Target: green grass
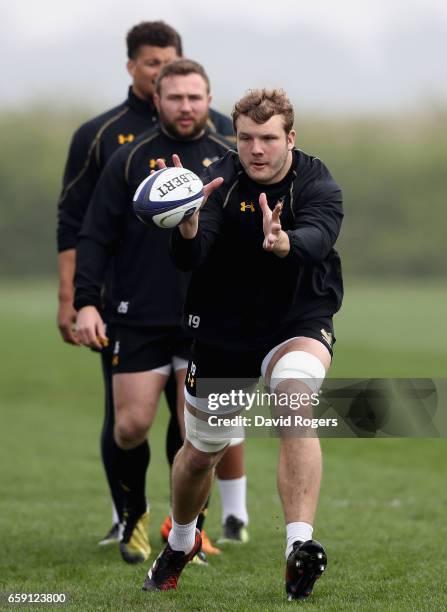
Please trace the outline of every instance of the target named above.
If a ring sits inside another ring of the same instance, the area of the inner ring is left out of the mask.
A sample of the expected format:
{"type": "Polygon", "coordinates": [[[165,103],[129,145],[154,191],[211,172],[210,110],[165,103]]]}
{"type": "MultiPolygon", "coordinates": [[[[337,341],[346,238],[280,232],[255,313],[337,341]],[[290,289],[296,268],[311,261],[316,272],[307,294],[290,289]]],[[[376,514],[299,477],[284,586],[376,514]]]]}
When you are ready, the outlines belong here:
{"type": "MultiPolygon", "coordinates": [[[[247,443],[248,502],[250,515],[251,545],[228,549],[207,568],[187,567],[177,593],[148,595],[139,591],[147,566],[130,567],[122,563],[115,547],[101,549],[95,544],[110,525],[110,508],[99,455],[99,435],[102,419],[102,395],[97,357],[85,350],[65,346],[59,339],[55,324],[56,290],[50,282],[3,285],[0,312],[3,357],[0,372],[1,436],[0,453],[0,548],[0,592],[66,592],[70,600],[63,608],[75,610],[162,610],[200,611],[290,610],[282,592],[284,527],[275,486],[277,440],[250,438],[247,443]]],[[[447,563],[443,550],[447,537],[445,471],[447,452],[444,440],[332,440],[324,440],[325,474],[315,535],[327,545],[329,556],[328,572],[316,587],[314,597],[303,605],[313,610],[439,610],[447,608],[447,563]]],[[[447,290],[439,286],[353,285],[348,288],[345,306],[336,323],[337,344],[333,375],[343,377],[366,376],[445,376],[447,362],[442,312],[447,299],[447,290]]],[[[152,539],[154,555],[159,551],[158,527],[169,505],[168,472],[164,455],[165,405],[161,405],[151,440],[152,460],[147,485],[152,505],[152,539]]],[[[219,535],[219,501],[216,489],[207,525],[211,537],[219,535]]],[[[9,605],[3,600],[3,609],[36,609],[9,605]]]]}

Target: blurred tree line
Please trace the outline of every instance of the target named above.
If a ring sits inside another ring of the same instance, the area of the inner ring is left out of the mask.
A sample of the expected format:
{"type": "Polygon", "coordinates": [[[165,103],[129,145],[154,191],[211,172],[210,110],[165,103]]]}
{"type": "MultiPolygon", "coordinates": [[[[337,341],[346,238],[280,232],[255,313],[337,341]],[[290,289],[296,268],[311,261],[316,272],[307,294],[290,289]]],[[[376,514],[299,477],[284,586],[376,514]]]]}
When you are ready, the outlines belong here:
{"type": "MultiPolygon", "coordinates": [[[[371,276],[405,277],[442,276],[446,271],[445,238],[447,223],[447,190],[444,172],[447,165],[446,129],[447,125],[447,111],[434,109],[429,112],[412,116],[320,118],[298,115],[296,126],[298,147],[323,159],[343,189],[345,206],[345,221],[337,247],[342,252],[346,277],[371,276]]],[[[0,157],[0,275],[10,276],[53,274],[56,269],[56,215],[62,175],[71,135],[80,123],[94,114],[79,111],[58,113],[44,109],[35,109],[24,113],[4,113],[0,115],[0,131],[2,138],[0,157]]]]}

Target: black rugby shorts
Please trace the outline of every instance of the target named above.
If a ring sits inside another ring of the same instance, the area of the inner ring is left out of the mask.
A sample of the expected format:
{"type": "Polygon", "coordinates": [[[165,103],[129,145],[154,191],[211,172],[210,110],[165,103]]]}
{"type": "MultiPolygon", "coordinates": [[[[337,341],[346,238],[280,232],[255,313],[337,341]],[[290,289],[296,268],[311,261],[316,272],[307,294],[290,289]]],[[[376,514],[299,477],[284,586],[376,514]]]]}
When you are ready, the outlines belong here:
{"type": "Polygon", "coordinates": [[[298,322],[287,326],[287,331],[281,331],[270,337],[263,348],[254,350],[248,348],[243,350],[237,349],[232,350],[222,349],[215,345],[211,345],[198,341],[194,341],[191,348],[191,356],[188,366],[185,384],[186,391],[194,397],[206,397],[210,392],[217,393],[224,393],[236,389],[246,389],[256,384],[261,374],[261,366],[263,360],[272,348],[292,338],[302,336],[312,338],[321,342],[329,351],[332,357],[332,350],[335,340],[332,317],[328,316],[298,322]]]}
{"type": "Polygon", "coordinates": [[[149,371],[172,363],[173,357],[178,357],[188,361],[190,357],[191,338],[187,338],[180,327],[172,328],[157,328],[122,326],[108,326],[107,333],[109,340],[109,345],[107,349],[109,351],[112,367],[112,373],[129,373],[149,371]]]}

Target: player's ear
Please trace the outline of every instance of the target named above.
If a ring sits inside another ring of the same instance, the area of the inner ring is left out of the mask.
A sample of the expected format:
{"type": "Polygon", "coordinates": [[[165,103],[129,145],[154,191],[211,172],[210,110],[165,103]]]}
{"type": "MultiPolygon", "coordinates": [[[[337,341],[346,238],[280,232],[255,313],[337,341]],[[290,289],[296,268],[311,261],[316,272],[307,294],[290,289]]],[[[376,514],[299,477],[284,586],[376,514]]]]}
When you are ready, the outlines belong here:
{"type": "Polygon", "coordinates": [[[296,133],[294,129],[293,129],[288,133],[287,137],[287,141],[288,149],[291,150],[294,148],[295,144],[296,133]]]}
{"type": "Polygon", "coordinates": [[[127,70],[130,76],[134,77],[135,71],[135,61],[131,59],[129,59],[126,64],[127,70]]]}
{"type": "Polygon", "coordinates": [[[156,108],[159,113],[160,111],[160,96],[157,94],[159,93],[154,92],[153,97],[153,101],[156,108]]]}

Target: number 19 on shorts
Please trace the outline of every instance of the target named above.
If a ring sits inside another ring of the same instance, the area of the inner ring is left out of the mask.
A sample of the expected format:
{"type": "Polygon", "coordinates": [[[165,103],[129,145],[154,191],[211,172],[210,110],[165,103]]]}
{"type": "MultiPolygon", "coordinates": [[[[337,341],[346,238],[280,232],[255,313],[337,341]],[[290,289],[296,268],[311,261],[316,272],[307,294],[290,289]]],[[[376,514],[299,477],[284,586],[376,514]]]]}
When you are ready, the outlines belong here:
{"type": "Polygon", "coordinates": [[[198,328],[200,324],[200,316],[196,315],[189,314],[188,317],[188,325],[189,327],[198,328]]]}

